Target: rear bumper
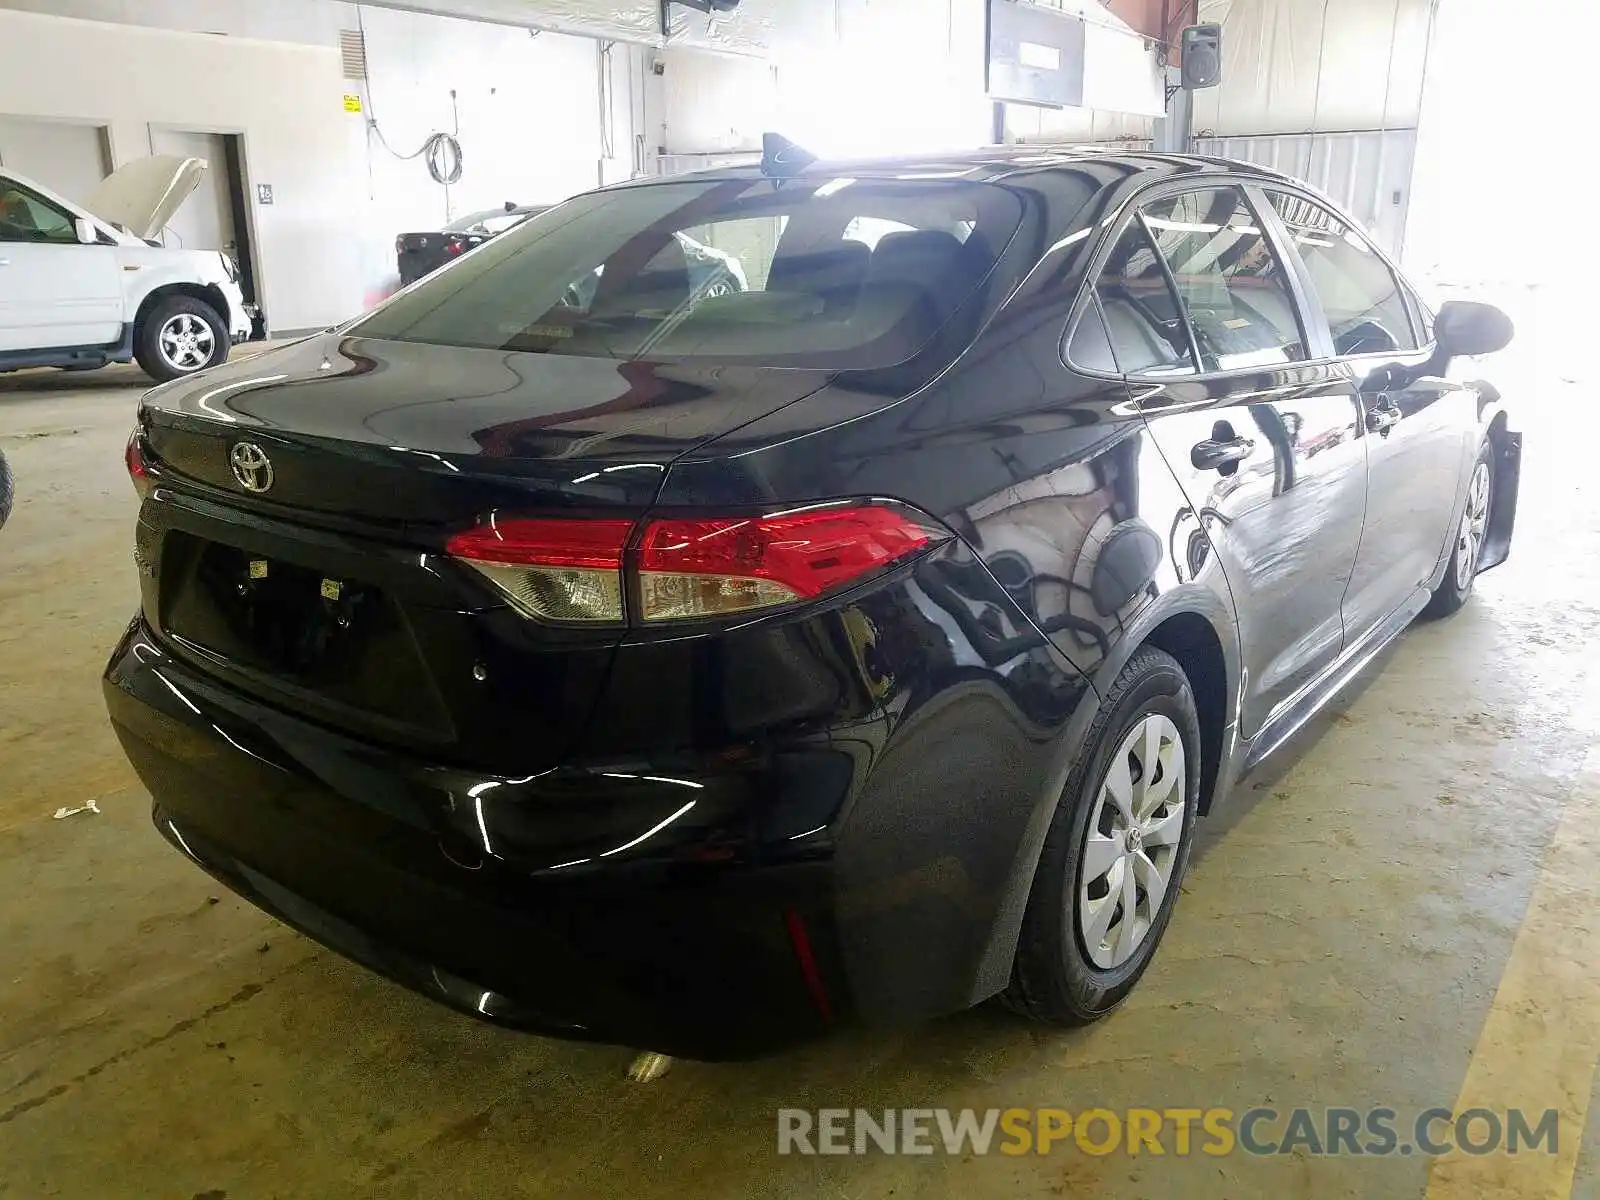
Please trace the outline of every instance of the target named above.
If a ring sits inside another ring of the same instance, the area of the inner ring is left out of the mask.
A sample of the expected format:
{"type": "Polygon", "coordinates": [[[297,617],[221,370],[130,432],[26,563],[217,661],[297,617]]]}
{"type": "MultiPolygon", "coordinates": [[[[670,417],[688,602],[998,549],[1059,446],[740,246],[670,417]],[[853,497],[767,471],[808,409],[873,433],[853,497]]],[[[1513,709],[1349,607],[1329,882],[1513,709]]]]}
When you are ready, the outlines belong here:
{"type": "Polygon", "coordinates": [[[169,841],[241,895],[331,948],[447,1005],[493,1022],[557,1036],[614,1042],[707,1059],[755,1056],[821,1031],[846,1012],[831,909],[831,849],[779,831],[783,853],[750,854],[749,825],[780,790],[844,788],[850,776],[822,752],[752,770],[661,768],[548,772],[531,779],[491,778],[403,758],[261,705],[189,671],[136,622],[117,649],[104,677],[108,710],[126,753],[155,800],[155,822],[169,841]]]}

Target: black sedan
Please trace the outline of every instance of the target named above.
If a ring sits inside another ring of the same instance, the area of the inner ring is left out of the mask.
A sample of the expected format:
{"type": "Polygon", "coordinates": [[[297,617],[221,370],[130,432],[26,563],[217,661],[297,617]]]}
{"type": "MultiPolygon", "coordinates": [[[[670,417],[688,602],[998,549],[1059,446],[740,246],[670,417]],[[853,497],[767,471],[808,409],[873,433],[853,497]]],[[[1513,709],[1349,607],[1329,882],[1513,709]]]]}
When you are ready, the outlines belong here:
{"type": "Polygon", "coordinates": [[[514,227],[531,216],[546,211],[548,206],[522,206],[507,201],[501,208],[471,213],[445,226],[441,230],[403,233],[394,240],[401,285],[409,285],[492,237],[514,227]]]}
{"type": "Polygon", "coordinates": [[[143,607],[109,660],[104,689],[118,737],[152,795],[158,830],[195,863],[308,935],[449,1005],[504,1025],[707,1057],[753,1055],[849,1021],[908,1021],[994,998],[1042,1022],[1086,1023],[1117,1008],[1149,964],[1177,902],[1197,822],[1416,617],[1451,614],[1510,549],[1522,442],[1478,362],[1512,336],[1497,309],[1455,301],[1435,310],[1329,200],[1283,175],[1209,159],[1032,148],[928,160],[817,164],[776,180],[751,167],[609,189],[569,200],[343,328],[148,394],[130,444],[143,607]],[[738,256],[750,289],[711,297],[694,285],[683,238],[738,256]]]}

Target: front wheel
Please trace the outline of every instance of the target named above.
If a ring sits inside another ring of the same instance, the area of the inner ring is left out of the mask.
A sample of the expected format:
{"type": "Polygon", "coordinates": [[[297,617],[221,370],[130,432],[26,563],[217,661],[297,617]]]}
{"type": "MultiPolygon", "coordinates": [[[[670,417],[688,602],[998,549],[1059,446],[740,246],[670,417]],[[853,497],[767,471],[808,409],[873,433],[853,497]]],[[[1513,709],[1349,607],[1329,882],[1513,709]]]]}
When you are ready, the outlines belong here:
{"type": "Polygon", "coordinates": [[[220,316],[212,306],[191,296],[176,294],[159,299],[144,316],[135,332],[135,356],[141,368],[160,383],[192,374],[225,361],[230,347],[229,330],[220,316]]]}
{"type": "Polygon", "coordinates": [[[1197,813],[1201,764],[1199,723],[1192,689],[1180,665],[1165,652],[1146,646],[1132,657],[1107,694],[1061,797],[1038,865],[1004,1002],[1022,1015],[1057,1024],[1081,1025],[1104,1017],[1124,1001],[1149,963],[1173,911],[1187,863],[1197,813]]]}
{"type": "Polygon", "coordinates": [[[1444,576],[1422,613],[1424,618],[1437,618],[1451,615],[1460,609],[1470,597],[1481,560],[1483,543],[1493,498],[1494,478],[1493,449],[1490,443],[1485,442],[1473,467],[1462,515],[1454,530],[1450,557],[1444,576]]]}

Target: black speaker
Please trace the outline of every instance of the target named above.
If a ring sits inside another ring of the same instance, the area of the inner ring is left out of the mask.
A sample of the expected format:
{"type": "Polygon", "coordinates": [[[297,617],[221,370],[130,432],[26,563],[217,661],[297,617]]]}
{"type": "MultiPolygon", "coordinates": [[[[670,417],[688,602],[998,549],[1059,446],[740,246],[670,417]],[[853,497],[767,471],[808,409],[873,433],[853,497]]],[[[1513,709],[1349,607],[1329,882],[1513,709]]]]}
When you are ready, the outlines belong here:
{"type": "Polygon", "coordinates": [[[1221,47],[1223,27],[1217,23],[1184,28],[1181,37],[1181,82],[1183,88],[1193,90],[1214,87],[1221,83],[1222,69],[1221,47]]]}

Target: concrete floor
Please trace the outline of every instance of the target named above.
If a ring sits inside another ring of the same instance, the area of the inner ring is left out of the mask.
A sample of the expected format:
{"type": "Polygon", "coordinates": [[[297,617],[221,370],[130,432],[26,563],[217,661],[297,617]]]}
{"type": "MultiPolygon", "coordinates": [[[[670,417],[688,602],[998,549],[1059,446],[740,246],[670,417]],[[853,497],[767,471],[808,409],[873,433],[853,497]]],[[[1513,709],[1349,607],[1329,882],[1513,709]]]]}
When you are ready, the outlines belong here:
{"type": "Polygon", "coordinates": [[[1171,931],[1143,985],[1120,1014],[1087,1032],[1047,1032],[988,1009],[897,1031],[854,1031],[754,1065],[682,1064],[648,1087],[625,1082],[626,1051],[500,1033],[437,1008],[323,951],[222,891],[159,840],[102,714],[97,672],[136,601],[130,546],[134,501],[119,456],[143,379],[126,368],[84,377],[42,373],[0,379],[0,447],[14,461],[21,503],[0,547],[0,1197],[155,1198],[587,1196],[1406,1197],[1489,1194],[1414,1157],[1092,1157],[1069,1149],[1048,1156],[780,1157],[773,1151],[779,1107],[1369,1107],[1417,1111],[1470,1095],[1564,1109],[1563,1162],[1512,1160],[1501,1194],[1600,1197],[1593,1077],[1600,990],[1593,882],[1599,875],[1600,784],[1582,766],[1600,731],[1595,640],[1600,560],[1600,473],[1592,469],[1593,397],[1545,369],[1537,337],[1521,344],[1522,416],[1528,447],[1516,554],[1455,620],[1410,630],[1384,666],[1208,825],[1171,931]],[[1564,810],[1572,836],[1547,855],[1564,810]],[[51,817],[93,799],[100,812],[51,817]]]}

